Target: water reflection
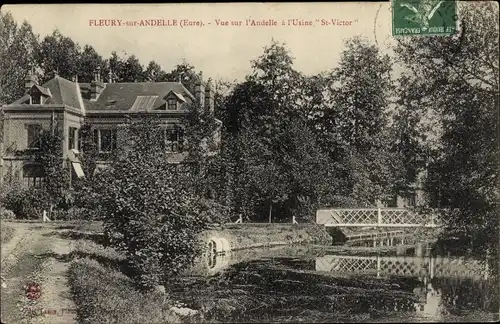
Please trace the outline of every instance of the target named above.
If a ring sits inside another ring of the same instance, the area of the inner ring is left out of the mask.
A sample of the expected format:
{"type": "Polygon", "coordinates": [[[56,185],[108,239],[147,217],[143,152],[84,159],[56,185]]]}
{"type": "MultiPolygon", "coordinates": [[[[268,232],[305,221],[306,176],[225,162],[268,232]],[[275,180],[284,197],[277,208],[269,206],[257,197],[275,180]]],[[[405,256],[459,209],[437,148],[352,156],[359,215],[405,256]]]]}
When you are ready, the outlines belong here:
{"type": "Polygon", "coordinates": [[[432,255],[430,245],[417,243],[413,246],[406,246],[403,255],[371,255],[323,253],[314,248],[282,248],[234,252],[230,254],[218,253],[209,248],[198,268],[197,276],[190,276],[190,283],[183,282],[176,290],[174,282],[171,287],[173,296],[194,308],[203,310],[206,319],[227,322],[325,322],[342,321],[351,322],[386,321],[447,321],[455,315],[454,321],[459,320],[473,311],[479,310],[480,314],[477,320],[481,320],[481,316],[498,310],[498,297],[489,280],[487,265],[477,260],[470,260],[432,255]]]}

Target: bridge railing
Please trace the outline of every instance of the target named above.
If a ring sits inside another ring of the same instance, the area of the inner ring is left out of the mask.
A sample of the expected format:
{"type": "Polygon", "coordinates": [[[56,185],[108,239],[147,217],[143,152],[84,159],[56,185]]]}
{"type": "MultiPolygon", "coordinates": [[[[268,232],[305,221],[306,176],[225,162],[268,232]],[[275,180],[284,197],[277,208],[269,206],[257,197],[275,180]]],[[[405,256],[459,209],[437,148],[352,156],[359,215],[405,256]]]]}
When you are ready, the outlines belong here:
{"type": "Polygon", "coordinates": [[[416,276],[443,277],[464,277],[480,279],[487,279],[489,274],[487,264],[478,260],[470,260],[450,258],[436,257],[423,258],[419,257],[359,256],[331,255],[326,255],[321,257],[316,257],[316,270],[321,271],[329,271],[345,273],[365,273],[376,272],[377,276],[384,275],[416,276]]]}
{"type": "Polygon", "coordinates": [[[414,226],[431,224],[435,222],[434,215],[432,214],[420,214],[405,208],[333,208],[331,209],[321,209],[317,211],[316,218],[316,222],[319,224],[341,225],[370,226],[397,225],[412,225],[414,226]]]}

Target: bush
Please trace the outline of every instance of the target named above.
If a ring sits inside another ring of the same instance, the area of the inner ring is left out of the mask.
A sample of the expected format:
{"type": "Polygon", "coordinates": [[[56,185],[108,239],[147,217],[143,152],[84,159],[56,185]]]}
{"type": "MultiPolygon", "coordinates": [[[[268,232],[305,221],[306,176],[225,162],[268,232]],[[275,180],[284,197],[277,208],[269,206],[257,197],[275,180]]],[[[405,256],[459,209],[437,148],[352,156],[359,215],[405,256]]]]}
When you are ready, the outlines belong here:
{"type": "Polygon", "coordinates": [[[44,210],[50,210],[50,196],[47,191],[40,189],[34,189],[30,188],[26,189],[20,188],[15,188],[6,194],[3,200],[3,205],[12,211],[18,219],[36,219],[41,218],[44,210]]]}
{"type": "Polygon", "coordinates": [[[131,124],[124,134],[132,144],[123,152],[118,152],[110,168],[102,172],[94,187],[98,204],[97,208],[102,214],[105,233],[110,245],[126,256],[133,277],[140,288],[151,289],[175,275],[192,263],[201,250],[197,240],[197,234],[205,227],[207,212],[203,213],[204,205],[189,188],[189,175],[179,171],[176,165],[165,164],[165,151],[155,139],[162,139],[163,131],[151,120],[146,119],[136,124],[131,124]]]}
{"type": "Polygon", "coordinates": [[[62,209],[53,211],[49,216],[53,220],[63,220],[67,221],[82,220],[90,220],[94,219],[95,211],[91,209],[85,208],[79,208],[73,207],[67,210],[62,209]]]}
{"type": "Polygon", "coordinates": [[[8,209],[3,208],[5,207],[0,207],[0,219],[14,219],[15,217],[15,216],[14,212],[8,209]]]}

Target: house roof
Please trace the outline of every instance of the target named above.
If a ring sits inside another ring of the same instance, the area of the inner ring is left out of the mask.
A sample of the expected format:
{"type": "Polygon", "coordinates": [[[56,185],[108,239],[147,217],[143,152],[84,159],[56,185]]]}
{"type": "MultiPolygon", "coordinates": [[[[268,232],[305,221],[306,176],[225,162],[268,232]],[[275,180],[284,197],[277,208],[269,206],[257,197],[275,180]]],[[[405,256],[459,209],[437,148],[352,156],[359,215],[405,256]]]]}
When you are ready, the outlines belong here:
{"type": "Polygon", "coordinates": [[[172,90],[168,93],[166,97],[168,97],[169,94],[172,93],[181,101],[184,102],[186,102],[186,100],[182,94],[172,90]]]}
{"type": "Polygon", "coordinates": [[[157,100],[158,96],[137,96],[135,101],[131,108],[129,109],[132,111],[148,111],[152,110],[153,107],[156,100],[157,100]]]}
{"type": "MultiPolygon", "coordinates": [[[[84,99],[87,110],[121,110],[125,111],[133,109],[141,109],[153,110],[158,108],[166,103],[165,98],[170,92],[174,92],[180,98],[184,99],[184,95],[189,97],[194,100],[193,95],[185,88],[183,84],[176,82],[144,82],[140,83],[111,83],[107,84],[96,101],[84,99]]],[[[90,84],[86,83],[81,83],[82,92],[90,92],[90,84]]]]}
{"type": "MultiPolygon", "coordinates": [[[[59,76],[55,76],[55,77],[46,82],[42,85],[33,85],[42,93],[50,98],[44,104],[55,104],[66,105],[74,107],[78,109],[84,109],[83,103],[80,99],[81,95],[76,83],[70,81],[66,79],[59,76]]],[[[30,97],[29,93],[25,95],[11,104],[10,105],[24,104],[30,97]]]]}
{"type": "Polygon", "coordinates": [[[36,87],[40,92],[46,96],[51,97],[51,94],[50,89],[43,87],[42,87],[38,85],[34,85],[34,87],[36,87]]]}
{"type": "Polygon", "coordinates": [[[59,76],[56,76],[42,85],[44,87],[50,89],[52,96],[47,103],[50,104],[62,104],[74,107],[80,109],[84,109],[79,98],[81,95],[78,88],[76,83],[73,82],[59,76]]]}
{"type": "MultiPolygon", "coordinates": [[[[50,96],[44,104],[57,104],[70,106],[81,110],[96,111],[149,111],[157,109],[166,104],[166,100],[169,95],[174,94],[181,102],[186,102],[186,97],[195,100],[193,95],[189,92],[182,83],[176,82],[151,82],[129,83],[107,83],[96,101],[90,99],[91,83],[75,83],[59,76],[56,76],[40,86],[35,85],[38,90],[45,95],[50,96]]],[[[11,105],[25,104],[29,99],[29,94],[25,94],[23,97],[15,101],[11,105]]]]}

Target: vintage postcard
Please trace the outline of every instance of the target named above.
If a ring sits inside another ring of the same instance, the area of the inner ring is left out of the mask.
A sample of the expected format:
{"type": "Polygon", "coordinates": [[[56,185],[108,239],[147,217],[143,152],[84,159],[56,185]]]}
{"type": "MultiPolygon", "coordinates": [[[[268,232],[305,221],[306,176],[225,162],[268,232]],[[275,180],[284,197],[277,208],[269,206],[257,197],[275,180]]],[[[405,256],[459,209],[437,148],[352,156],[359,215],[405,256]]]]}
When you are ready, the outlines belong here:
{"type": "Polygon", "coordinates": [[[499,246],[500,183],[499,66],[499,4],[492,1],[420,0],[388,0],[379,2],[110,4],[3,5],[0,10],[0,209],[1,246],[1,322],[7,324],[174,323],[496,322],[500,315],[499,246]]]}

